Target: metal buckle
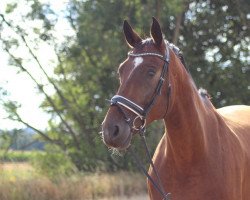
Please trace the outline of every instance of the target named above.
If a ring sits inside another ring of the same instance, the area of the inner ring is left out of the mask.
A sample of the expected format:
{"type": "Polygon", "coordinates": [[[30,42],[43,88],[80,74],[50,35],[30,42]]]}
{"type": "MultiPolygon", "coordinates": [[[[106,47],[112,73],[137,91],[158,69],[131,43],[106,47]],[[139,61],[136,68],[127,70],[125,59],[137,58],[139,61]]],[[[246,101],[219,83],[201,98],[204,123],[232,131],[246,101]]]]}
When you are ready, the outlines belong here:
{"type": "Polygon", "coordinates": [[[133,119],[133,124],[132,128],[137,131],[143,130],[145,128],[146,124],[146,118],[142,118],[141,116],[136,116],[134,120],[133,119]],[[142,123],[139,127],[136,127],[136,123],[137,119],[139,119],[143,122],[142,123]]]}

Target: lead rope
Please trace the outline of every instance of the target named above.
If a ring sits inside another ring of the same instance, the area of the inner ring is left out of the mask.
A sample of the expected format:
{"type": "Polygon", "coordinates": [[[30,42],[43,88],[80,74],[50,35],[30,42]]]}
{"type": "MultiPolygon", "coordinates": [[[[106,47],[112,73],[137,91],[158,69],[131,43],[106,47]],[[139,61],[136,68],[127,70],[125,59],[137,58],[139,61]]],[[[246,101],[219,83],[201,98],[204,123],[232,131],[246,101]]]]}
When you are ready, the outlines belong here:
{"type": "Polygon", "coordinates": [[[161,195],[164,198],[161,200],[170,200],[171,198],[171,193],[166,193],[163,187],[161,180],[157,171],[154,164],[153,163],[150,155],[148,146],[146,141],[145,134],[145,127],[144,129],[140,129],[140,134],[142,142],[146,150],[146,154],[149,161],[151,168],[152,166],[153,171],[156,176],[158,184],[153,179],[149,174],[140,160],[137,155],[134,151],[132,147],[130,148],[131,154],[134,159],[136,163],[138,168],[143,172],[148,179],[153,185],[161,195]]]}

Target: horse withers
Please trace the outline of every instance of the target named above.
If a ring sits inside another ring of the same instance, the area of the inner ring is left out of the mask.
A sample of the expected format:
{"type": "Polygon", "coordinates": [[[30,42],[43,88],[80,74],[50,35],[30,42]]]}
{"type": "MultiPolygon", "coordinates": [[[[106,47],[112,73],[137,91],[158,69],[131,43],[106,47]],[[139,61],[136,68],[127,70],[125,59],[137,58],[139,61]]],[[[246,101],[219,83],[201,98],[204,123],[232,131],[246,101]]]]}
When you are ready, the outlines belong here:
{"type": "MultiPolygon", "coordinates": [[[[155,120],[163,119],[165,123],[165,132],[157,147],[153,157],[153,162],[158,172],[164,189],[172,194],[172,200],[250,200],[250,106],[238,105],[215,109],[205,90],[197,90],[192,78],[186,69],[182,60],[175,47],[164,40],[160,26],[157,20],[153,18],[151,29],[151,37],[143,40],[132,28],[127,21],[124,22],[123,29],[127,43],[132,48],[126,60],[120,64],[118,72],[120,81],[120,86],[116,94],[111,100],[111,104],[103,123],[103,139],[105,144],[112,148],[125,149],[129,147],[133,134],[155,120]]],[[[163,199],[152,183],[148,181],[148,188],[150,199],[157,200],[163,199]]],[[[151,167],[148,172],[155,181],[157,178],[151,167]]]]}

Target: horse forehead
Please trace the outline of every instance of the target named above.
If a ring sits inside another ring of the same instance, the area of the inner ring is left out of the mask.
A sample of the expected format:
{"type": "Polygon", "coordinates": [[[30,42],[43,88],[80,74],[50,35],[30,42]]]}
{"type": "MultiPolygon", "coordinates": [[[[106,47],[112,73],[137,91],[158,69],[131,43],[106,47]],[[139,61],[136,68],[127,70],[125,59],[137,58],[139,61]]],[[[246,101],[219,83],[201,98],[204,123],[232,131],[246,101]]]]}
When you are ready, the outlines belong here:
{"type": "Polygon", "coordinates": [[[140,45],[135,48],[134,47],[133,53],[140,53],[152,51],[156,51],[156,49],[155,45],[151,42],[147,42],[143,43],[142,41],[141,45],[140,45]]]}
{"type": "MultiPolygon", "coordinates": [[[[155,47],[151,41],[150,39],[147,39],[141,42],[143,43],[139,46],[133,49],[132,52],[134,54],[139,54],[138,55],[139,56],[134,57],[130,57],[130,58],[132,61],[134,65],[134,68],[138,67],[140,64],[149,59],[146,58],[148,57],[143,56],[140,56],[139,53],[140,54],[153,52],[157,52],[156,48],[155,47]]],[[[150,56],[149,58],[151,58],[150,56]]]]}
{"type": "Polygon", "coordinates": [[[133,60],[134,68],[138,67],[144,60],[143,57],[139,56],[137,58],[136,56],[133,60]]]}
{"type": "MultiPolygon", "coordinates": [[[[138,66],[144,62],[152,61],[150,60],[154,59],[154,57],[146,56],[138,56],[140,55],[133,57],[132,56],[128,56],[128,57],[124,62],[120,64],[120,68],[125,68],[128,70],[129,68],[129,70],[137,68],[138,66]]],[[[132,49],[131,53],[136,54],[146,53],[151,52],[157,52],[157,50],[152,40],[152,39],[149,38],[144,40],[143,39],[142,43],[133,49],[132,49]]]]}

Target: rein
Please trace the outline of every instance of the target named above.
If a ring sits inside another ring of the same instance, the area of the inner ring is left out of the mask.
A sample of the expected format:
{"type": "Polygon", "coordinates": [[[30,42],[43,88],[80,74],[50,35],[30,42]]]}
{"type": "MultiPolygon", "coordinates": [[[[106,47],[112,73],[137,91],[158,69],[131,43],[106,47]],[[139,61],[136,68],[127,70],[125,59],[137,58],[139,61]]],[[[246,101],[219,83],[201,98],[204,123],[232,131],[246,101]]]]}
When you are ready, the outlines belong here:
{"type": "MultiPolygon", "coordinates": [[[[163,65],[160,77],[154,93],[151,99],[147,105],[143,108],[131,100],[125,97],[120,95],[116,95],[111,98],[110,103],[111,106],[117,106],[119,111],[121,112],[124,117],[125,121],[128,123],[132,130],[138,131],[141,137],[142,142],[146,150],[147,157],[155,175],[157,179],[157,182],[150,176],[140,160],[131,147],[130,149],[132,155],[138,166],[159,193],[160,193],[164,200],[170,200],[170,193],[166,193],[162,185],[159,175],[151,158],[146,140],[145,136],[146,128],[145,130],[147,116],[150,111],[155,103],[158,96],[161,95],[161,90],[167,74],[170,60],[170,56],[168,44],[167,42],[166,48],[166,52],[165,56],[157,53],[151,52],[147,53],[140,53],[136,54],[129,52],[128,56],[134,57],[153,56],[157,57],[164,61],[164,65],[163,65]],[[125,108],[134,113],[136,116],[133,121],[130,119],[124,111],[123,108],[125,108]],[[139,118],[142,122],[140,126],[136,127],[136,122],[139,118]]],[[[169,81],[168,86],[167,98],[169,99],[171,93],[171,85],[169,81]]],[[[169,106],[169,101],[168,99],[168,103],[164,117],[167,114],[169,106]]],[[[170,44],[170,48],[173,48],[174,44],[172,47],[170,44]]]]}
{"type": "Polygon", "coordinates": [[[146,150],[146,154],[150,165],[152,167],[153,171],[156,176],[157,180],[157,182],[151,177],[145,168],[143,164],[140,160],[136,153],[135,152],[131,146],[130,150],[131,154],[137,165],[137,166],[144,174],[153,185],[158,192],[160,193],[163,198],[162,200],[170,200],[171,196],[171,193],[166,193],[162,185],[162,183],[160,177],[156,168],[152,161],[149,150],[146,140],[145,135],[146,130],[145,129],[140,131],[140,134],[142,142],[146,150]],[[158,181],[158,185],[157,183],[158,181]]]}

